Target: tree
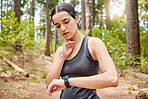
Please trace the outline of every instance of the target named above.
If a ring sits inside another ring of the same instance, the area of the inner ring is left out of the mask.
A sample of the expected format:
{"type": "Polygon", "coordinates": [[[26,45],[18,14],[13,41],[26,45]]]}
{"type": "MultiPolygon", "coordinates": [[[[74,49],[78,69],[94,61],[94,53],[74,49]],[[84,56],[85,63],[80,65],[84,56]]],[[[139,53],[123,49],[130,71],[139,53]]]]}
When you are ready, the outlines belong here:
{"type": "Polygon", "coordinates": [[[57,31],[55,27],[54,38],[54,52],[53,50],[54,54],[56,51],[57,39],[57,31]]]}
{"type": "Polygon", "coordinates": [[[85,0],[81,0],[81,20],[82,20],[81,24],[81,28],[82,30],[86,30],[86,26],[85,13],[85,0]]]}
{"type": "Polygon", "coordinates": [[[46,41],[45,54],[46,56],[50,56],[50,27],[51,29],[50,25],[51,27],[49,16],[49,0],[46,0],[46,41]]]}
{"type": "Polygon", "coordinates": [[[75,6],[77,5],[77,0],[71,0],[73,3],[73,7],[75,10],[75,6]]]}
{"type": "Polygon", "coordinates": [[[1,0],[1,15],[2,13],[3,9],[2,11],[3,5],[3,0],[1,0]]]}
{"type": "Polygon", "coordinates": [[[85,9],[86,15],[85,13],[86,17],[86,31],[88,36],[92,36],[92,32],[91,23],[91,18],[90,5],[89,0],[85,0],[85,9]]]}
{"type": "Polygon", "coordinates": [[[7,5],[6,3],[7,7],[7,13],[8,11],[8,0],[7,1],[7,5]]]}
{"type": "Polygon", "coordinates": [[[106,9],[106,26],[107,30],[110,30],[110,15],[109,11],[110,5],[110,0],[105,0],[106,2],[105,1],[106,5],[105,3],[106,9]]]}
{"type": "Polygon", "coordinates": [[[95,24],[95,0],[92,0],[92,28],[95,24]]]}
{"type": "Polygon", "coordinates": [[[3,8],[2,10],[3,6],[3,0],[1,0],[1,31],[3,27],[2,26],[2,22],[3,24],[2,20],[2,16],[3,8]]]}
{"type": "Polygon", "coordinates": [[[126,0],[126,12],[127,16],[126,21],[126,44],[127,42],[126,49],[126,53],[127,55],[130,54],[133,56],[141,55],[140,54],[140,44],[139,31],[139,27],[138,12],[138,5],[137,0],[126,0]]]}
{"type": "MultiPolygon", "coordinates": [[[[20,6],[21,8],[21,4],[20,0],[13,0],[13,10],[15,13],[15,17],[17,18],[17,22],[20,24],[21,11],[20,6]]],[[[14,47],[15,45],[15,50],[18,52],[19,51],[23,52],[22,51],[21,39],[18,39],[15,43],[14,47]]],[[[16,33],[19,34],[19,32],[16,33]]]]}
{"type": "Polygon", "coordinates": [[[95,7],[96,5],[95,9],[95,13],[96,21],[95,19],[96,25],[99,25],[100,29],[101,29],[103,22],[103,12],[104,6],[103,8],[104,2],[104,0],[97,0],[99,1],[95,2],[95,7]]]}
{"type": "Polygon", "coordinates": [[[32,0],[30,10],[30,19],[32,15],[33,19],[34,21],[34,13],[33,9],[34,5],[34,0],[32,0]]]}
{"type": "Polygon", "coordinates": [[[15,13],[16,18],[17,16],[17,22],[20,23],[21,10],[20,9],[20,0],[13,0],[13,10],[15,13]]]}
{"type": "Polygon", "coordinates": [[[101,30],[103,19],[103,7],[101,6],[100,19],[100,28],[101,30]]]}

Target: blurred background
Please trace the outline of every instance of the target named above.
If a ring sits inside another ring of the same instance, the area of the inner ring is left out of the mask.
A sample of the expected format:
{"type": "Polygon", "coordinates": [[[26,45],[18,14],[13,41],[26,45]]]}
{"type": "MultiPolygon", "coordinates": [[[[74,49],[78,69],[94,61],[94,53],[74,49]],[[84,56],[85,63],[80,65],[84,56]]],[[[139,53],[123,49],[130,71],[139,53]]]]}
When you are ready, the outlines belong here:
{"type": "MultiPolygon", "coordinates": [[[[58,4],[65,2],[71,4],[78,14],[79,20],[80,31],[85,35],[96,37],[102,39],[106,46],[111,56],[114,61],[120,76],[121,81],[121,85],[119,85],[119,89],[124,91],[124,92],[117,90],[117,92],[106,95],[102,95],[103,99],[123,99],[128,99],[130,98],[135,99],[135,96],[138,95],[139,90],[143,88],[148,88],[148,34],[148,0],[0,0],[0,8],[1,6],[0,15],[0,84],[0,99],[19,98],[42,99],[47,99],[46,94],[46,90],[44,86],[44,80],[50,70],[54,54],[57,48],[63,44],[64,40],[57,31],[51,20],[50,15],[53,8],[58,4]],[[39,91],[38,87],[42,86],[39,91]],[[115,97],[116,98],[110,98],[108,97],[115,97]],[[20,85],[17,88],[16,85],[20,85]],[[121,86],[124,86],[122,90],[121,86]],[[132,91],[138,91],[133,93],[132,91]]],[[[52,99],[58,99],[59,94],[51,98],[52,99]]],[[[102,94],[106,94],[102,90],[102,94]]]]}

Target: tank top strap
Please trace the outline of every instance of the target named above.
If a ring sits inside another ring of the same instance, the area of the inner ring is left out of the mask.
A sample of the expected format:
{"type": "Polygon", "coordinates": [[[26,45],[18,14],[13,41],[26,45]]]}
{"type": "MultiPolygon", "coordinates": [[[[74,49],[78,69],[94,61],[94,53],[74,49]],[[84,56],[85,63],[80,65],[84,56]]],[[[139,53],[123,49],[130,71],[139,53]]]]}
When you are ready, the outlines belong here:
{"type": "Polygon", "coordinates": [[[89,36],[85,36],[85,44],[84,44],[86,51],[87,57],[92,61],[97,62],[97,61],[93,59],[90,53],[88,46],[88,42],[89,36]]]}

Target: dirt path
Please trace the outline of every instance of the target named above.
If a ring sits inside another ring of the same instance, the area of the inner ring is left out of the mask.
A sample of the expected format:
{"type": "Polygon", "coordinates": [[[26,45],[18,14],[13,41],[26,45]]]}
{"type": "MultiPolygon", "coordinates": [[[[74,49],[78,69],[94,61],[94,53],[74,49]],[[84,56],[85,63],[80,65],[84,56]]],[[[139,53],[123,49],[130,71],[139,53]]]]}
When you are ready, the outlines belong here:
{"type": "MultiPolygon", "coordinates": [[[[30,78],[23,80],[11,80],[11,78],[8,82],[4,82],[3,79],[0,78],[0,99],[59,99],[60,93],[61,92],[54,93],[52,97],[47,96],[46,91],[44,80],[45,79],[42,79],[38,73],[33,74],[40,79],[40,83],[37,83],[30,81],[30,78]]],[[[145,80],[141,79],[135,78],[132,76],[128,74],[127,73],[124,77],[120,77],[119,82],[119,86],[115,88],[112,87],[110,88],[101,89],[97,90],[97,94],[99,95],[101,99],[135,99],[135,97],[138,93],[138,89],[145,87],[148,87],[144,85],[148,83],[145,80]]],[[[40,70],[47,72],[50,70],[52,61],[52,58],[41,58],[41,57],[39,58],[34,60],[33,64],[35,63],[37,67],[35,68],[39,71],[40,70]]],[[[36,70],[35,72],[37,72],[36,70]]]]}
{"type": "MultiPolygon", "coordinates": [[[[139,92],[134,89],[136,91],[133,91],[132,87],[139,86],[140,83],[141,85],[143,81],[133,77],[130,75],[128,74],[124,77],[120,77],[119,80],[120,78],[119,82],[119,86],[115,88],[111,87],[112,88],[99,89],[97,90],[97,94],[99,95],[101,99],[135,99],[135,97],[138,93],[139,92]],[[131,90],[127,90],[129,89],[131,88],[131,90]]],[[[33,91],[31,91],[29,95],[28,99],[59,99],[60,93],[61,92],[54,93],[52,97],[47,96],[46,93],[45,84],[43,80],[38,86],[37,84],[37,87],[31,88],[35,90],[33,91]]],[[[49,61],[45,60],[46,63],[49,64],[50,64],[50,66],[48,65],[47,65],[44,67],[48,69],[45,70],[49,70],[51,66],[51,64],[49,61]]]]}
{"type": "MultiPolygon", "coordinates": [[[[129,85],[129,82],[126,81],[126,79],[121,77],[120,80],[119,86],[115,88],[112,87],[110,88],[101,89],[97,90],[97,94],[99,95],[101,99],[135,99],[135,97],[138,93],[138,91],[129,90],[127,89],[129,85]]],[[[46,93],[45,85],[43,82],[39,84],[35,87],[31,89],[29,93],[30,93],[27,99],[59,99],[60,92],[54,93],[52,97],[47,96],[46,93]]]]}
{"type": "MultiPolygon", "coordinates": [[[[97,90],[97,94],[99,95],[101,99],[135,99],[135,97],[138,93],[138,91],[133,91],[127,90],[128,84],[127,82],[126,84],[127,80],[126,82],[124,78],[120,78],[120,82],[118,87],[114,88],[108,88],[97,90]]],[[[54,93],[52,97],[50,97],[46,95],[46,91],[44,82],[43,82],[39,84],[33,88],[29,91],[30,95],[29,93],[28,97],[24,98],[25,99],[59,99],[60,92],[54,93]]]]}

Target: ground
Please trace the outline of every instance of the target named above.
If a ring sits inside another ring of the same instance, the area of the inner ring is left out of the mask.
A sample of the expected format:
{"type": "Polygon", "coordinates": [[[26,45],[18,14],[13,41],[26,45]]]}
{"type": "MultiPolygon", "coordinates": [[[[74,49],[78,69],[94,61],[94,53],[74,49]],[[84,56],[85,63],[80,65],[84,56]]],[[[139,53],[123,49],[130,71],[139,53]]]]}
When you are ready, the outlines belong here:
{"type": "MultiPolygon", "coordinates": [[[[26,62],[24,66],[25,66],[24,68],[30,75],[30,77],[28,78],[24,77],[23,75],[18,73],[15,71],[9,70],[13,73],[10,74],[14,76],[6,77],[1,77],[0,80],[0,99],[59,99],[60,91],[56,93],[54,93],[52,97],[50,97],[46,94],[45,81],[44,82],[45,78],[44,75],[49,72],[52,65],[51,66],[53,57],[46,57],[43,55],[38,56],[33,57],[27,61],[26,62]]],[[[119,83],[118,87],[112,88],[114,87],[102,89],[97,89],[97,93],[100,97],[102,99],[135,99],[135,98],[139,91],[138,90],[142,88],[148,87],[148,81],[144,79],[136,78],[129,74],[130,73],[125,73],[124,76],[120,77],[119,79],[119,83]]],[[[16,60],[13,62],[20,66],[22,64],[17,61],[17,57],[16,60]]],[[[27,60],[27,58],[25,59],[27,60]]],[[[1,60],[0,62],[2,62],[1,60]]]]}

